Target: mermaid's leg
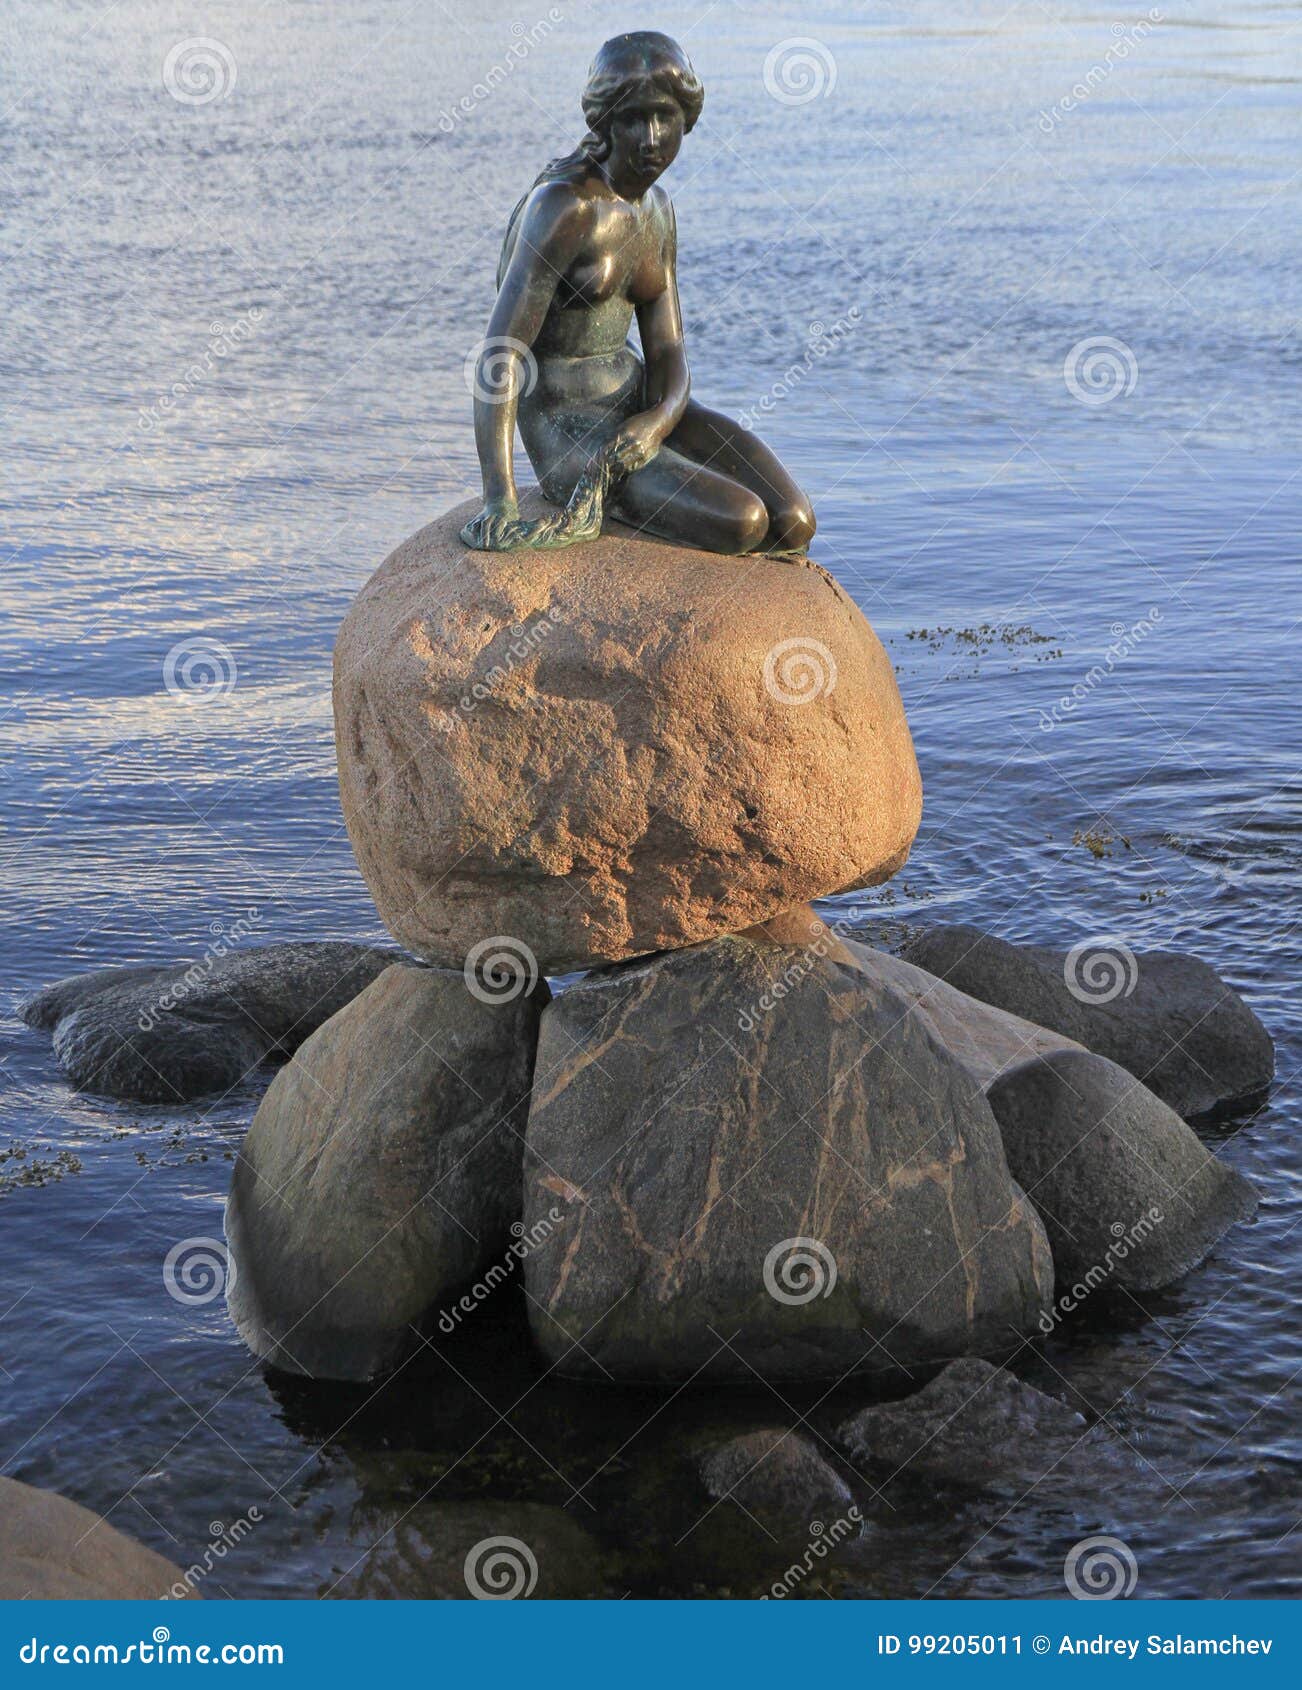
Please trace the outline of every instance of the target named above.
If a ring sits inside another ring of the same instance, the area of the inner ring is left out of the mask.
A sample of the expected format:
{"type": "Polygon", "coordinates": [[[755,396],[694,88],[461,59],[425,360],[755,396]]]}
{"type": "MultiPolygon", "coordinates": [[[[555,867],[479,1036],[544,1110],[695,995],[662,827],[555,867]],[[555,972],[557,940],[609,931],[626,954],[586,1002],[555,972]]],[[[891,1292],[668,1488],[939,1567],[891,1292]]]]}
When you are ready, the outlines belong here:
{"type": "Polygon", "coordinates": [[[762,500],[739,482],[687,458],[666,444],[650,463],[617,485],[611,497],[610,513],[630,526],[683,545],[730,555],[754,551],[763,541],[770,527],[769,514],[762,500]]]}
{"type": "Polygon", "coordinates": [[[758,549],[778,552],[803,553],[814,536],[815,518],[808,499],[772,451],[756,435],[724,415],[691,401],[667,443],[673,450],[742,485],[763,500],[768,516],[767,530],[758,549]]]}
{"type": "MultiPolygon", "coordinates": [[[[684,418],[650,464],[613,484],[605,504],[609,515],[633,527],[679,543],[728,554],[803,551],[815,526],[807,501],[772,453],[756,438],[721,415],[689,402],[684,418]]],[[[547,499],[563,507],[586,473],[591,481],[605,446],[627,413],[641,402],[635,383],[612,406],[586,414],[541,407],[521,407],[521,433],[547,499]]],[[[525,543],[550,546],[589,537],[558,512],[555,520],[546,520],[525,543]]]]}

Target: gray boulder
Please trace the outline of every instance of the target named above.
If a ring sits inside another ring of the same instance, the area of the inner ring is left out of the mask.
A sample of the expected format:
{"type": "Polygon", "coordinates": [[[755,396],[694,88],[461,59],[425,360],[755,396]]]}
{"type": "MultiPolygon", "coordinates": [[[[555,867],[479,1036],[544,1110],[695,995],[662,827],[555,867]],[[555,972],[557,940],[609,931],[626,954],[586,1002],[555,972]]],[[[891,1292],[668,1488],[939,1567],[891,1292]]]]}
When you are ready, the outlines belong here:
{"type": "Polygon", "coordinates": [[[1268,1087],[1274,1072],[1273,1044],[1264,1026],[1238,995],[1205,961],[1175,952],[1132,953],[1116,940],[1101,940],[1075,954],[1041,946],[1014,946],[965,924],[928,929],[906,946],[905,959],[972,996],[1054,1031],[1121,1065],[1183,1117],[1191,1118],[1249,1100],[1268,1087]]]}
{"type": "Polygon", "coordinates": [[[1065,1050],[1036,1057],[996,1079],[986,1095],[1000,1127],[1011,1172],[1034,1202],[1049,1235],[1059,1292],[1076,1301],[1083,1286],[1092,1290],[1107,1280],[1140,1291],[1171,1284],[1202,1260],[1229,1226],[1254,1214],[1257,1200],[1249,1183],[1210,1153],[1186,1123],[1122,1067],[1088,1051],[1065,1050]]]}
{"type": "Polygon", "coordinates": [[[892,988],[833,956],[737,937],[591,973],[549,1006],[543,1015],[525,1157],[525,1221],[530,1230],[555,1208],[560,1222],[524,1263],[534,1335],[562,1372],[626,1378],[686,1378],[701,1370],[745,1380],[820,1377],[928,1362],[1008,1344],[1010,1333],[1030,1329],[1052,1295],[1052,1267],[1041,1223],[1009,1175],[996,1124],[979,1087],[892,988]]]}
{"type": "Polygon", "coordinates": [[[795,1430],[772,1426],[735,1436],[697,1451],[697,1472],[708,1495],[717,1503],[733,1502],[768,1531],[786,1535],[819,1532],[835,1519],[848,1516],[855,1502],[850,1488],[809,1437],[795,1430]]]}
{"type": "Polygon", "coordinates": [[[810,905],[798,906],[742,935],[844,963],[863,972],[877,986],[889,987],[908,1003],[910,1013],[963,1065],[983,1089],[1001,1072],[1035,1054],[1065,1048],[1079,1048],[1072,1040],[970,996],[918,966],[868,944],[850,932],[829,927],[810,905]]]}
{"type": "Polygon", "coordinates": [[[324,940],[225,950],[197,962],[165,967],[107,968],[72,976],[49,986],[20,1005],[19,1013],[29,1026],[52,1031],[54,1051],[75,1089],[136,1102],[171,1103],[229,1090],[271,1055],[288,1055],[400,956],[394,949],[324,940]]]}
{"type": "MultiPolygon", "coordinates": [[[[374,1533],[374,1545],[357,1566],[347,1568],[342,1579],[323,1594],[341,1598],[400,1600],[569,1600],[609,1596],[608,1573],[599,1545],[571,1513],[546,1504],[516,1502],[419,1504],[374,1533]]],[[[575,1506],[592,1517],[581,1502],[575,1506]]]]}
{"type": "Polygon", "coordinates": [[[415,1342],[424,1315],[494,1262],[514,1267],[511,1226],[519,1215],[522,1146],[538,1017],[547,993],[545,983],[491,1003],[470,991],[461,973],[394,965],[312,1036],[274,1079],[252,1123],[236,1164],[225,1220],[234,1271],[227,1295],[232,1318],[254,1354],[287,1371],[338,1380],[366,1380],[396,1364],[415,1342]]]}
{"type": "Polygon", "coordinates": [[[128,1537],[97,1514],[57,1494],[7,1478],[0,1478],[0,1601],[36,1600],[157,1600],[170,1593],[179,1598],[193,1598],[197,1594],[178,1566],[128,1537]]]}
{"type": "Polygon", "coordinates": [[[1085,1420],[1066,1404],[1019,1381],[1012,1373],[976,1357],[954,1361],[918,1392],[898,1402],[866,1408],[848,1419],[839,1430],[839,1439],[855,1460],[890,1470],[888,1477],[904,1476],[978,1487],[1034,1484],[1055,1470],[1065,1471],[1087,1444],[1094,1453],[1085,1420]]]}

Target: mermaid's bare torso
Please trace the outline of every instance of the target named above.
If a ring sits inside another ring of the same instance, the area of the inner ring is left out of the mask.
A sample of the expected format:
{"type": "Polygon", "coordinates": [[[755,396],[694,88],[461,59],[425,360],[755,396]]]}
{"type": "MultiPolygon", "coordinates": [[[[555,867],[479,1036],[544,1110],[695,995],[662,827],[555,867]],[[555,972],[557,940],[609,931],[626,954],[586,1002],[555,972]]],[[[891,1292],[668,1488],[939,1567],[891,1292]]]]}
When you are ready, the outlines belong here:
{"type": "MultiPolygon", "coordinates": [[[[646,408],[644,366],[628,340],[635,308],[658,297],[672,283],[673,241],[672,211],[661,189],[653,189],[631,217],[625,203],[599,202],[593,238],[562,279],[532,349],[538,367],[533,389],[521,397],[518,413],[519,431],[546,498],[563,505],[583,472],[625,419],[646,408]]],[[[517,238],[523,200],[513,215],[504,246],[498,280],[504,274],[517,238]]]]}

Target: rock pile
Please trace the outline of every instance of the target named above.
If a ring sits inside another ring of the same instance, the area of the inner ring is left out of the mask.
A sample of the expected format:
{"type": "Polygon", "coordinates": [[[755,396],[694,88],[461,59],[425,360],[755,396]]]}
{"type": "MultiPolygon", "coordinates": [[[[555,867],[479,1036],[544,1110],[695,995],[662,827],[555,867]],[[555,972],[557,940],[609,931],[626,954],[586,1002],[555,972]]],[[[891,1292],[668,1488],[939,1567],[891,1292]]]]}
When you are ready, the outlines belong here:
{"type": "MultiPolygon", "coordinates": [[[[1252,1192],[1180,1119],[1248,1096],[1271,1078],[1270,1038],[1236,993],[1194,958],[1124,955],[1139,977],[1110,998],[1072,976],[1074,955],[1008,945],[973,929],[936,928],[898,958],[824,927],[806,900],[881,881],[905,861],[920,815],[918,768],[891,667],[866,621],[816,566],[691,552],[618,531],[560,553],[471,553],[457,538],[469,505],[431,524],[394,553],[357,597],[335,648],[336,735],[344,811],[358,859],[388,927],[419,961],[360,946],[292,957],[247,951],[170,1002],[153,1044],[122,1037],[172,978],[139,969],[65,982],[29,1005],[79,1080],[112,1091],[145,1062],[164,1096],[222,1084],[270,1051],[293,1056],[268,1090],[239,1157],[227,1211],[231,1312],[251,1349],[277,1367],[327,1379],[369,1380],[516,1292],[540,1355],[560,1373],[602,1381],[831,1379],[878,1372],[886,1387],[964,1357],[1005,1357],[1105,1286],[1148,1291],[1187,1273],[1254,1204],[1252,1192]],[[545,977],[585,971],[552,997],[545,977]]],[[[1027,1414],[1051,1412],[979,1371],[948,1375],[932,1396],[943,1412],[956,1388],[1014,1444],[1027,1414]]],[[[885,1409],[845,1430],[844,1445],[894,1461],[898,1429],[885,1409]]],[[[746,1450],[707,1463],[706,1483],[730,1491],[746,1450]]],[[[793,1443],[775,1460],[783,1470],[809,1453],[793,1443]]]]}
{"type": "Polygon", "coordinates": [[[694,552],[619,531],[561,553],[470,553],[457,538],[469,505],[433,523],[395,551],[357,597],[335,652],[336,733],[343,807],[358,860],[391,932],[431,967],[394,966],[306,1042],[266,1095],[238,1163],[227,1217],[236,1268],[230,1308],[252,1349],[279,1366],[333,1378],[370,1378],[422,1340],[442,1341],[509,1281],[522,1289],[536,1347],[558,1372],[600,1381],[787,1380],[908,1371],[1011,1350],[1060,1318],[1054,1280],[1151,1289],[1187,1272],[1254,1203],[1247,1183],[1209,1154],[1159,1091],[1192,1108],[1240,1094],[1265,1071],[1269,1041],[1246,1006],[1201,963],[1164,959],[1159,981],[1100,1017],[1056,989],[1062,959],[944,928],[898,959],[828,930],[805,900],[882,880],[904,862],[920,817],[918,769],[891,667],[862,615],[820,568],[694,552]],[[551,998],[543,976],[588,971],[551,998]]]}

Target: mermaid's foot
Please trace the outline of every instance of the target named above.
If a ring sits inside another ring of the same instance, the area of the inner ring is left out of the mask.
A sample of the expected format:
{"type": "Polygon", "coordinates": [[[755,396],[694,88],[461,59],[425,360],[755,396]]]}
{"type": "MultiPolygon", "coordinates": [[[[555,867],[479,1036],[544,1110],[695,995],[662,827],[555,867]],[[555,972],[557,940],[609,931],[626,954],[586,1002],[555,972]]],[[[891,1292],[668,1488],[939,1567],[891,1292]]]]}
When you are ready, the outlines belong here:
{"type": "Polygon", "coordinates": [[[775,560],[804,563],[809,561],[807,546],[794,548],[777,548],[766,546],[761,546],[753,551],[742,555],[754,557],[767,557],[775,560]]]}

